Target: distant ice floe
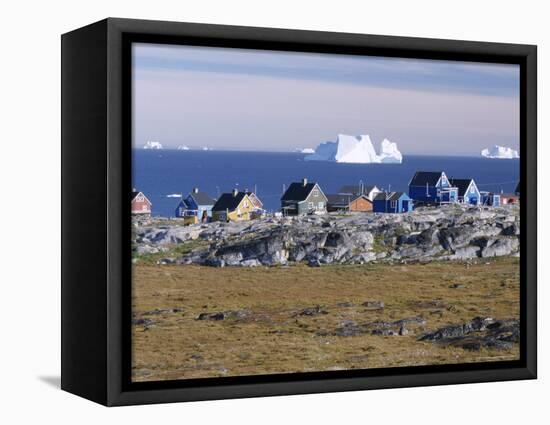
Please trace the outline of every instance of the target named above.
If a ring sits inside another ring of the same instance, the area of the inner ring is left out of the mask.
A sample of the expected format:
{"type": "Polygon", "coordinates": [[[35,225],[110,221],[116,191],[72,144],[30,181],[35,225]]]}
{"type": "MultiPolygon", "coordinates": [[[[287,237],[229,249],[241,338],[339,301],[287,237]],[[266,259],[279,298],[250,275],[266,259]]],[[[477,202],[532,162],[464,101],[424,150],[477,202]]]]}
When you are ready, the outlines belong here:
{"type": "Polygon", "coordinates": [[[515,159],[519,158],[519,153],[515,150],[511,148],[497,145],[492,146],[494,147],[484,149],[481,151],[481,155],[486,158],[495,159],[515,159]]]}
{"type": "Polygon", "coordinates": [[[377,154],[370,138],[369,135],[363,135],[355,136],[339,134],[334,142],[327,142],[319,144],[313,153],[305,157],[304,160],[309,161],[331,161],[343,163],[402,163],[403,156],[397,147],[397,144],[385,139],[381,142],[379,154],[377,154]]]}
{"type": "Polygon", "coordinates": [[[170,194],[166,195],[166,197],[171,198],[178,198],[182,197],[182,194],[178,194],[174,193],[175,194],[170,194]]]}
{"type": "Polygon", "coordinates": [[[185,150],[185,151],[189,150],[189,147],[185,145],[179,145],[177,148],[177,150],[185,150]]]}
{"type": "Polygon", "coordinates": [[[143,147],[143,149],[155,149],[159,150],[164,148],[163,147],[161,143],[156,141],[147,141],[143,147]]]}
{"type": "Polygon", "coordinates": [[[300,150],[301,153],[306,154],[311,154],[315,153],[315,150],[312,148],[304,148],[300,150]]]}

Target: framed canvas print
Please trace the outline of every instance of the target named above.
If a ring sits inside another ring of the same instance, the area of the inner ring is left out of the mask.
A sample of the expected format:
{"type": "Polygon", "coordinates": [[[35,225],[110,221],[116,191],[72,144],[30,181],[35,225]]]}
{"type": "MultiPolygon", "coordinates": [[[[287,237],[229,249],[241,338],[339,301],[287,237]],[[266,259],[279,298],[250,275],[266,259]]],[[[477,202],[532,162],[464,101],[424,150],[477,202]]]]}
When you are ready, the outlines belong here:
{"type": "Polygon", "coordinates": [[[536,378],[536,46],[117,19],[107,19],[62,36],[62,389],[107,405],[119,405],[536,378]]]}

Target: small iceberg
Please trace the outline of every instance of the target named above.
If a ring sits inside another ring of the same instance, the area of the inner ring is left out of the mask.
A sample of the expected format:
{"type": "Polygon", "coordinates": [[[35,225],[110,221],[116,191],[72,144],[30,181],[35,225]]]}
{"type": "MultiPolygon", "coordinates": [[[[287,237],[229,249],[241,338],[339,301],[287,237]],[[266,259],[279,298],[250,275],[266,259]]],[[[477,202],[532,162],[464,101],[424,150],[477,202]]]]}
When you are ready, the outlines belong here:
{"type": "Polygon", "coordinates": [[[486,158],[495,159],[515,159],[519,158],[519,152],[511,148],[497,145],[492,146],[494,147],[484,149],[481,151],[481,155],[486,158]]]}
{"type": "Polygon", "coordinates": [[[163,149],[163,147],[161,143],[156,141],[147,141],[143,147],[143,149],[154,149],[158,150],[163,149]]]}
{"type": "Polygon", "coordinates": [[[311,148],[305,148],[300,150],[300,152],[303,154],[314,154],[315,152],[315,150],[311,148]]]}
{"type": "Polygon", "coordinates": [[[189,150],[189,147],[185,145],[179,145],[177,148],[177,150],[185,150],[185,151],[189,150]]]}
{"type": "Polygon", "coordinates": [[[359,163],[363,164],[372,163],[402,163],[403,157],[396,144],[391,142],[387,139],[383,140],[380,146],[379,154],[377,154],[369,135],[350,136],[350,135],[339,134],[335,142],[327,142],[319,144],[313,153],[305,157],[304,160],[309,161],[330,161],[344,163],[359,163]]]}
{"type": "Polygon", "coordinates": [[[178,194],[174,193],[175,194],[169,194],[165,196],[168,198],[178,198],[182,197],[182,194],[178,194]]]}

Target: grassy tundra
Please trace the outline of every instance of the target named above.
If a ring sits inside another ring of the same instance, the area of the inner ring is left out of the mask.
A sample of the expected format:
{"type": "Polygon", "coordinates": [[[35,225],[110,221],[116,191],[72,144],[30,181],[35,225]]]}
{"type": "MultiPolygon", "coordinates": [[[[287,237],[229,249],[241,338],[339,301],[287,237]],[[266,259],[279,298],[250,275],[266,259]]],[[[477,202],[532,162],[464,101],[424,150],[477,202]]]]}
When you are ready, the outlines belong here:
{"type": "Polygon", "coordinates": [[[288,267],[218,268],[195,265],[158,265],[151,261],[137,261],[133,267],[133,380],[138,381],[162,380],[277,373],[509,360],[519,359],[519,344],[507,349],[480,348],[475,350],[418,340],[419,336],[447,325],[464,323],[478,316],[505,319],[519,319],[519,257],[488,258],[465,262],[436,262],[409,264],[330,265],[316,268],[299,265],[288,267]],[[334,331],[344,323],[373,324],[411,318],[422,318],[422,323],[411,323],[401,335],[386,335],[367,332],[345,336],[334,331]],[[231,312],[219,320],[196,320],[202,313],[231,312]]]}

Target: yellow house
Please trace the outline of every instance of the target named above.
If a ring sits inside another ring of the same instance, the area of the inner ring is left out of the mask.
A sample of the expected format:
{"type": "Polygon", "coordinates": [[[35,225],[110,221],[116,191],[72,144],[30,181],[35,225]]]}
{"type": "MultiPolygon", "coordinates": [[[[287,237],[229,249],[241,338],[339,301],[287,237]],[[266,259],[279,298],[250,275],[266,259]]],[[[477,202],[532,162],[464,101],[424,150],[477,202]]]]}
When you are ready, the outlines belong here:
{"type": "Polygon", "coordinates": [[[212,217],[214,221],[233,221],[250,220],[253,212],[255,208],[254,204],[247,193],[237,191],[236,189],[229,193],[223,193],[217,201],[212,209],[212,217]]]}

